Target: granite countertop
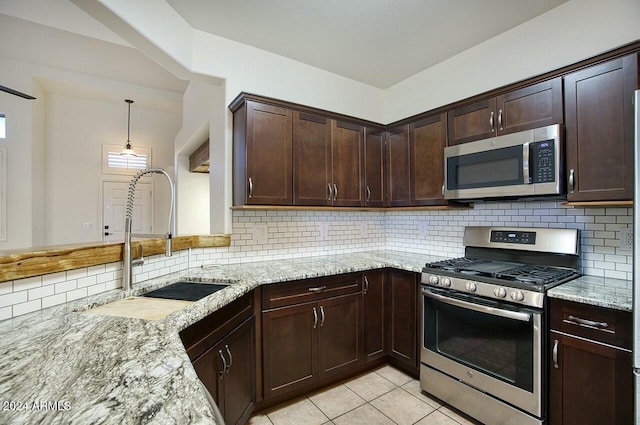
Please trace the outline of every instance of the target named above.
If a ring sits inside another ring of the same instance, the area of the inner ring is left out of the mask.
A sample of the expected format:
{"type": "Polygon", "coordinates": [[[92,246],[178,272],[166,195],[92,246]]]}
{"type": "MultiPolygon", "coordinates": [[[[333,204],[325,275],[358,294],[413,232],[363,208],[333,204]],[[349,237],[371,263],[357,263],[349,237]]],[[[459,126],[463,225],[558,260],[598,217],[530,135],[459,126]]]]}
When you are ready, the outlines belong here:
{"type": "Polygon", "coordinates": [[[441,259],[437,257],[391,251],[370,252],[232,265],[218,265],[189,270],[134,285],[134,295],[186,278],[230,282],[230,286],[157,321],[93,315],[89,308],[124,298],[124,291],[118,290],[0,322],[0,424],[54,423],[59,424],[216,424],[215,419],[202,388],[179,337],[178,332],[262,284],[388,267],[419,272],[425,262],[441,259]]]}
{"type": "Polygon", "coordinates": [[[583,276],[553,288],[547,292],[549,297],[561,299],[608,308],[631,312],[632,308],[633,286],[631,281],[611,278],[592,276],[583,276]]]}

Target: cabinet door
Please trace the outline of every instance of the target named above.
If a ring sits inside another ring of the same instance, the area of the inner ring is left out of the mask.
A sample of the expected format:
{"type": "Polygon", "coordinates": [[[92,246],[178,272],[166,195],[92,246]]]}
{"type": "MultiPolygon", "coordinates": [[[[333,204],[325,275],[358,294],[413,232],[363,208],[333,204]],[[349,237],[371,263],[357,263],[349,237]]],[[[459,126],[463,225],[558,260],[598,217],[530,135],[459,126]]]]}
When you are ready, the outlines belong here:
{"type": "Polygon", "coordinates": [[[567,75],[565,79],[566,154],[568,201],[579,201],[630,200],[633,196],[633,145],[634,119],[632,99],[633,92],[638,86],[637,55],[633,54],[567,75]]]}
{"type": "Polygon", "coordinates": [[[454,145],[497,136],[496,128],[497,120],[495,98],[484,100],[452,110],[448,112],[449,145],[454,145]]]}
{"type": "Polygon", "coordinates": [[[224,394],[222,390],[222,380],[225,368],[222,357],[223,353],[222,350],[223,346],[219,345],[212,347],[197,358],[192,363],[198,377],[200,379],[212,396],[221,412],[224,416],[224,394]]]}
{"type": "Polygon", "coordinates": [[[550,408],[549,413],[551,425],[572,425],[629,424],[633,423],[633,381],[631,352],[605,345],[550,331],[551,362],[550,367],[550,408]]]}
{"type": "Polygon", "coordinates": [[[266,399],[306,385],[317,380],[318,376],[317,339],[317,327],[319,323],[319,314],[316,302],[307,303],[269,310],[262,313],[263,340],[263,366],[264,398],[266,399]]]}
{"type": "Polygon", "coordinates": [[[334,193],[333,206],[361,206],[364,204],[363,165],[362,167],[364,127],[359,125],[340,121],[332,120],[332,170],[334,193]]]}
{"type": "Polygon", "coordinates": [[[235,182],[240,185],[245,185],[246,204],[273,205],[292,205],[292,169],[291,165],[292,151],[292,138],[291,134],[292,114],[290,110],[284,108],[252,102],[247,102],[246,145],[246,182],[235,182]]]}
{"type": "Polygon", "coordinates": [[[331,128],[329,119],[318,115],[296,111],[293,115],[293,155],[294,169],[293,173],[294,191],[294,205],[330,205],[332,200],[328,186],[332,184],[331,173],[331,128]]]}
{"type": "Polygon", "coordinates": [[[324,378],[347,370],[355,366],[359,361],[362,342],[360,321],[361,313],[361,293],[356,293],[317,301],[320,317],[320,321],[318,325],[319,353],[319,377],[324,378]]]}
{"type": "Polygon", "coordinates": [[[363,273],[363,306],[364,360],[367,361],[376,359],[387,355],[386,332],[387,323],[385,307],[387,298],[385,281],[386,279],[386,270],[371,270],[363,273]]]}
{"type": "Polygon", "coordinates": [[[382,129],[365,128],[364,151],[365,195],[365,206],[376,207],[381,207],[385,206],[384,192],[385,158],[385,133],[382,129]]]}
{"type": "Polygon", "coordinates": [[[410,203],[410,167],[409,130],[409,126],[405,125],[388,131],[387,142],[387,175],[388,179],[387,200],[387,206],[408,206],[410,203]]]}
{"type": "Polygon", "coordinates": [[[387,277],[389,296],[389,308],[388,319],[390,323],[389,348],[391,357],[411,370],[417,373],[418,368],[417,357],[418,348],[417,343],[417,293],[418,289],[417,285],[416,274],[397,270],[389,270],[387,277]]]}
{"type": "Polygon", "coordinates": [[[545,81],[507,93],[496,98],[497,119],[495,124],[499,135],[511,133],[546,126],[563,122],[562,95],[562,85],[561,76],[551,80],[545,81]]]}
{"type": "Polygon", "coordinates": [[[226,357],[228,364],[227,370],[223,378],[224,406],[222,411],[226,424],[234,425],[246,422],[253,410],[256,398],[255,377],[255,327],[253,316],[233,331],[218,345],[226,357]]]}
{"type": "Polygon", "coordinates": [[[443,194],[444,176],[444,149],[447,141],[446,124],[447,113],[442,113],[421,120],[410,125],[410,150],[411,166],[410,170],[411,178],[410,188],[412,205],[431,205],[446,204],[443,194]]]}

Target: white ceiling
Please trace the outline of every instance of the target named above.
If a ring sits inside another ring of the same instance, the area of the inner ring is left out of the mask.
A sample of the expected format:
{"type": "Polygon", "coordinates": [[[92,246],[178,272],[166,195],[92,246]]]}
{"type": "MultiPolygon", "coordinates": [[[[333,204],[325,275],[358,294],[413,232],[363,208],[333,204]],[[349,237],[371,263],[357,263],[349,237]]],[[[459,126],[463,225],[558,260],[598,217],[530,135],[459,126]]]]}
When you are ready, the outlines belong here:
{"type": "Polygon", "coordinates": [[[567,1],[561,0],[273,0],[166,0],[193,28],[250,45],[380,88],[386,88],[476,45],[525,22],[567,1]]]}

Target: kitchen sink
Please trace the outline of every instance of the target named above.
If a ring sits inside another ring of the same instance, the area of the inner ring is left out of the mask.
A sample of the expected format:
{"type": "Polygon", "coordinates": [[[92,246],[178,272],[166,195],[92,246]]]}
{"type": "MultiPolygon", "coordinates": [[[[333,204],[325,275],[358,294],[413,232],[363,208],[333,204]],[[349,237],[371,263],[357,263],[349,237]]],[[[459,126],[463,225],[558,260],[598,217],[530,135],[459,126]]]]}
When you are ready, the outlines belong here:
{"type": "Polygon", "coordinates": [[[165,287],[142,294],[143,297],[158,298],[189,301],[196,301],[225,288],[230,285],[227,283],[206,283],[187,281],[178,281],[165,287]]]}

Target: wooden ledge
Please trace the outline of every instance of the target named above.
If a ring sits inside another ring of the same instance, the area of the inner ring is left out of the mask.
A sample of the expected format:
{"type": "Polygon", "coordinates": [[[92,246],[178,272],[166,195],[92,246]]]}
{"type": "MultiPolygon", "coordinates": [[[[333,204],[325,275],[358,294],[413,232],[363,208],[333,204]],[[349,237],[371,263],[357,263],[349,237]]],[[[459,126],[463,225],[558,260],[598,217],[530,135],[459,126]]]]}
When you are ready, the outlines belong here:
{"type": "MultiPolygon", "coordinates": [[[[97,243],[88,243],[39,247],[22,250],[0,251],[0,282],[36,276],[121,261],[123,257],[123,243],[97,243]]],[[[179,236],[173,237],[173,250],[178,251],[190,248],[219,247],[225,247],[230,246],[230,235],[225,234],[219,235],[199,235],[179,236]]],[[[165,253],[165,239],[158,238],[141,240],[132,242],[132,253],[134,258],[141,256],[141,251],[146,256],[165,253]]]]}

